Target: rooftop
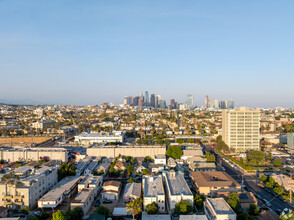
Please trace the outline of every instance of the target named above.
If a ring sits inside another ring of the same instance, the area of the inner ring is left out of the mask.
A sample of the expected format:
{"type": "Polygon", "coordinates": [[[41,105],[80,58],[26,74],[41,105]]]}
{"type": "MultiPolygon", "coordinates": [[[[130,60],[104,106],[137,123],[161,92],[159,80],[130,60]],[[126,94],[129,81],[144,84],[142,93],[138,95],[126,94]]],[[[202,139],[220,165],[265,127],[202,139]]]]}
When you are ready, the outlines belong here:
{"type": "Polygon", "coordinates": [[[163,195],[165,194],[164,191],[162,179],[162,178],[161,174],[160,176],[149,177],[145,178],[144,187],[144,197],[155,197],[157,195],[163,195]]]}
{"type": "Polygon", "coordinates": [[[191,173],[191,177],[194,181],[197,186],[200,187],[239,187],[240,189],[241,185],[239,183],[226,173],[221,171],[212,171],[206,172],[198,171],[194,171],[192,172],[191,173]]]}
{"type": "Polygon", "coordinates": [[[87,201],[93,190],[92,188],[88,188],[86,189],[82,189],[79,193],[71,203],[71,204],[76,203],[85,203],[87,201]]]}
{"type": "Polygon", "coordinates": [[[167,183],[170,190],[170,194],[173,195],[193,195],[183,176],[180,172],[176,172],[172,170],[171,172],[165,173],[167,183]]]}
{"type": "Polygon", "coordinates": [[[130,196],[132,195],[140,197],[141,195],[141,183],[137,183],[133,182],[134,183],[127,183],[125,187],[124,196],[130,196]]]}
{"type": "Polygon", "coordinates": [[[209,203],[216,213],[218,215],[230,215],[235,214],[235,213],[228,204],[223,198],[207,198],[207,203],[209,203]]]}

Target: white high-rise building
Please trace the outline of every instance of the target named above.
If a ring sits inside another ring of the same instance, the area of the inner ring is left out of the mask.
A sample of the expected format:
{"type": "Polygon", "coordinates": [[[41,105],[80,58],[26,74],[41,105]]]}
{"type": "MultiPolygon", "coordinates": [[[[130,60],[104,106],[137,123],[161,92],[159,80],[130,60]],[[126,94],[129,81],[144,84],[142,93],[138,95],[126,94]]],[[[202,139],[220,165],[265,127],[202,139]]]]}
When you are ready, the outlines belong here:
{"type": "Polygon", "coordinates": [[[260,120],[260,113],[258,109],[253,109],[245,107],[241,107],[234,110],[222,110],[222,139],[230,148],[234,149],[239,152],[244,152],[251,149],[255,150],[259,150],[259,142],[260,136],[259,138],[260,120]]]}

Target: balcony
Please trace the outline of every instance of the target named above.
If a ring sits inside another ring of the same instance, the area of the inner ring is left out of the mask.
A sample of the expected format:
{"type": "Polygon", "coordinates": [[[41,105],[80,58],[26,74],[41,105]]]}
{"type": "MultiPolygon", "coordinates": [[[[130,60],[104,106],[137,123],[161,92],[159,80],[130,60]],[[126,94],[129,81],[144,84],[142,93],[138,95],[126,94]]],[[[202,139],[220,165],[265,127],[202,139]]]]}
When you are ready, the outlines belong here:
{"type": "Polygon", "coordinates": [[[2,197],[6,200],[9,199],[12,199],[12,195],[6,195],[2,197]]]}
{"type": "Polygon", "coordinates": [[[4,202],[5,207],[7,205],[11,205],[12,204],[11,200],[10,202],[5,201],[7,202],[4,202]]]}
{"type": "Polygon", "coordinates": [[[24,203],[21,201],[17,201],[19,202],[13,202],[17,205],[22,206],[24,203]]]}
{"type": "Polygon", "coordinates": [[[14,198],[17,199],[21,200],[23,197],[23,195],[15,195],[14,198]]]}

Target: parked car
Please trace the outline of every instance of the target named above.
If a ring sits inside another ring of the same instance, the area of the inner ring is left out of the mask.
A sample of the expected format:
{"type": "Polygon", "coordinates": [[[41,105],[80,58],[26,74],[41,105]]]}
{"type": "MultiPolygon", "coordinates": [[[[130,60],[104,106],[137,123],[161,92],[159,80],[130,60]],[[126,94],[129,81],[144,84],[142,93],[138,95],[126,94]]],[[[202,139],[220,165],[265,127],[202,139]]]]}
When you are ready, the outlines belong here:
{"type": "Polygon", "coordinates": [[[113,202],[110,200],[104,200],[103,203],[106,204],[111,204],[113,202]]]}
{"type": "Polygon", "coordinates": [[[100,200],[97,200],[95,204],[95,208],[96,207],[100,206],[100,200]]]}

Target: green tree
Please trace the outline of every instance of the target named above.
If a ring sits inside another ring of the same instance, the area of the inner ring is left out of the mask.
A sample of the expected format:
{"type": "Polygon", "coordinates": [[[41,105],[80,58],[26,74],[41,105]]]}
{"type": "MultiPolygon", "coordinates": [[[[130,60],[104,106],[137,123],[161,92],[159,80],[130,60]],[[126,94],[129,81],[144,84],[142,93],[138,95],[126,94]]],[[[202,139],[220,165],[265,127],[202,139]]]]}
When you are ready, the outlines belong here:
{"type": "Polygon", "coordinates": [[[144,162],[153,162],[154,160],[149,156],[147,156],[144,158],[144,162]]]}
{"type": "Polygon", "coordinates": [[[185,141],[181,138],[178,138],[176,141],[176,143],[183,144],[184,142],[185,141]]]}
{"type": "Polygon", "coordinates": [[[237,193],[235,192],[229,194],[229,198],[227,202],[232,208],[235,212],[238,212],[240,209],[241,208],[240,203],[239,197],[237,193]]]}
{"type": "Polygon", "coordinates": [[[173,157],[175,159],[180,159],[180,158],[183,154],[183,150],[182,152],[181,147],[177,146],[169,146],[166,152],[166,155],[169,157],[173,157]]]}
{"type": "Polygon", "coordinates": [[[269,181],[265,183],[265,186],[268,188],[273,188],[274,184],[275,184],[275,180],[271,177],[267,180],[269,181]]]}
{"type": "Polygon", "coordinates": [[[68,176],[72,176],[76,175],[76,168],[75,164],[69,162],[67,163],[68,162],[63,162],[59,167],[58,174],[58,178],[59,180],[63,179],[63,178],[68,176]]]}
{"type": "Polygon", "coordinates": [[[265,183],[268,179],[268,177],[266,175],[262,174],[259,176],[259,180],[260,180],[265,183]]]}
{"type": "Polygon", "coordinates": [[[147,175],[149,173],[149,169],[143,169],[142,172],[143,175],[147,175]]]}
{"type": "Polygon", "coordinates": [[[57,211],[53,213],[52,218],[52,220],[66,220],[66,218],[63,212],[59,210],[57,210],[57,211]]]}
{"type": "Polygon", "coordinates": [[[259,214],[259,210],[258,206],[252,203],[251,203],[249,207],[248,212],[250,215],[254,215],[255,216],[259,214]]]}
{"type": "Polygon", "coordinates": [[[134,170],[134,166],[132,164],[128,164],[127,167],[127,172],[129,176],[131,175],[134,170]]]}
{"type": "Polygon", "coordinates": [[[191,143],[195,143],[195,140],[192,138],[190,138],[186,140],[188,141],[186,142],[191,143]]]}
{"type": "Polygon", "coordinates": [[[84,215],[83,210],[81,207],[76,207],[72,210],[68,210],[65,214],[65,216],[71,220],[81,220],[83,216],[84,215]]]}
{"type": "Polygon", "coordinates": [[[280,216],[280,219],[283,220],[294,220],[294,212],[291,210],[286,213],[283,212],[280,216]]]}
{"type": "Polygon", "coordinates": [[[273,190],[276,194],[281,195],[285,192],[284,191],[283,187],[279,186],[280,185],[276,185],[273,190]]]}
{"type": "Polygon", "coordinates": [[[95,212],[96,212],[102,215],[106,216],[106,218],[110,216],[111,214],[111,212],[109,208],[103,205],[101,205],[97,207],[95,212]]]}
{"type": "Polygon", "coordinates": [[[130,177],[127,181],[127,183],[132,183],[137,181],[131,177],[131,179],[130,177]]]}
{"type": "Polygon", "coordinates": [[[132,201],[128,203],[126,209],[128,210],[126,211],[131,211],[133,218],[133,220],[134,220],[136,215],[140,214],[142,211],[142,198],[137,198],[137,199],[132,201]]]}
{"type": "Polygon", "coordinates": [[[279,159],[275,159],[274,163],[272,164],[277,167],[283,166],[282,165],[282,161],[279,159]]]}
{"type": "Polygon", "coordinates": [[[204,195],[200,195],[196,194],[195,197],[195,204],[198,209],[203,210],[204,205],[203,202],[204,204],[204,199],[205,199],[204,195]]]}
{"type": "Polygon", "coordinates": [[[247,157],[247,158],[249,161],[254,160],[258,163],[262,162],[263,160],[264,162],[265,157],[265,153],[261,151],[256,150],[254,151],[249,151],[247,157]]]}
{"type": "Polygon", "coordinates": [[[146,206],[146,210],[148,214],[159,214],[159,207],[157,203],[155,202],[153,202],[151,203],[146,206]]]}
{"type": "Polygon", "coordinates": [[[190,202],[186,200],[183,200],[179,202],[175,205],[174,213],[179,214],[187,214],[193,211],[193,208],[190,202]]]}

